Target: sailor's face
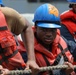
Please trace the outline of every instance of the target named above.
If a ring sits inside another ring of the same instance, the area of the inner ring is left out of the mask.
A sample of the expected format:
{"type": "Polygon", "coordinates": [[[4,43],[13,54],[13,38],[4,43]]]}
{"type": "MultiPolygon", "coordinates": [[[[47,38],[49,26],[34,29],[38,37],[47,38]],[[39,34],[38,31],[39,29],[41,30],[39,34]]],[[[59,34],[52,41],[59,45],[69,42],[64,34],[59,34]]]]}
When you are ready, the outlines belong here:
{"type": "Polygon", "coordinates": [[[54,40],[56,36],[57,30],[56,28],[47,28],[37,27],[36,29],[37,37],[45,44],[51,44],[54,40]]]}

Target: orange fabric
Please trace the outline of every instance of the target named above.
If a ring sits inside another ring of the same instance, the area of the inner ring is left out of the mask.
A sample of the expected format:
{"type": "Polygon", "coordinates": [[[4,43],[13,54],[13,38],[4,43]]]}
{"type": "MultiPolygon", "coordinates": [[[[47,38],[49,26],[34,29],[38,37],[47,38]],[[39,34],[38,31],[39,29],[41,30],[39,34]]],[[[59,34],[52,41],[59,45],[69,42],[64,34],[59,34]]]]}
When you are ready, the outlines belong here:
{"type": "MultiPolygon", "coordinates": [[[[5,57],[13,54],[15,50],[16,52],[17,48],[16,43],[14,37],[10,31],[9,29],[5,30],[0,31],[0,44],[3,49],[4,49],[4,53],[0,54],[0,60],[2,60],[2,57],[5,56],[5,57]]],[[[9,58],[9,59],[2,63],[2,66],[8,69],[14,69],[22,67],[25,67],[26,65],[23,60],[19,52],[18,53],[14,55],[14,56],[9,58]]],[[[4,16],[2,12],[0,10],[0,27],[5,26],[7,26],[7,24],[4,16]]]]}
{"type": "Polygon", "coordinates": [[[74,34],[76,31],[76,22],[73,21],[76,21],[76,14],[72,11],[74,10],[69,10],[65,12],[60,15],[61,21],[61,23],[65,25],[74,38],[75,39],[76,39],[76,35],[74,34]]]}

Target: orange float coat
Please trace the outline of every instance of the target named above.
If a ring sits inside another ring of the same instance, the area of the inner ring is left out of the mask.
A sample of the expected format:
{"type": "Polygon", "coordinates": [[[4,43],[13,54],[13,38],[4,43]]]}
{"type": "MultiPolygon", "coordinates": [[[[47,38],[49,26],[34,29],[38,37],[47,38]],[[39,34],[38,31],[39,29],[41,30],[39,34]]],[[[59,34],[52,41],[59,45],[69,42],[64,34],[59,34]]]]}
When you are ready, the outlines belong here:
{"type": "Polygon", "coordinates": [[[73,11],[72,9],[67,11],[66,11],[60,15],[61,20],[62,24],[66,26],[69,31],[76,41],[76,15],[73,11]]]}
{"type": "Polygon", "coordinates": [[[14,37],[8,28],[8,26],[6,22],[5,18],[2,12],[0,10],[0,65],[1,65],[5,68],[12,70],[12,69],[16,69],[21,67],[25,67],[25,64],[20,54],[17,49],[16,43],[14,37]]]}

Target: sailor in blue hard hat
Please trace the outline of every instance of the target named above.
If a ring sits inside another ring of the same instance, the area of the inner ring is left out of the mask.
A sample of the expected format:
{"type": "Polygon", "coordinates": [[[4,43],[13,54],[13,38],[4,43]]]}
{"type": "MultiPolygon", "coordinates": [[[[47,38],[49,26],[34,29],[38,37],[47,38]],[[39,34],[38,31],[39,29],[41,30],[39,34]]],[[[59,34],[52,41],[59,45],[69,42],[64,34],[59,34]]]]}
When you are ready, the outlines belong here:
{"type": "Polygon", "coordinates": [[[3,1],[1,0],[0,1],[1,8],[2,7],[4,7],[3,1]]]}
{"type": "Polygon", "coordinates": [[[58,9],[54,6],[50,4],[46,3],[47,4],[44,4],[38,7],[35,12],[33,21],[34,23],[34,27],[35,31],[34,34],[35,34],[37,39],[40,40],[39,42],[40,44],[40,41],[44,44],[46,44],[46,46],[48,46],[53,42],[56,37],[58,31],[58,27],[59,29],[61,27],[59,23],[60,23],[59,13],[58,9]]]}
{"type": "MultiPolygon", "coordinates": [[[[62,37],[60,36],[60,32],[58,28],[59,28],[61,27],[59,23],[60,23],[60,19],[58,9],[54,6],[50,4],[46,3],[47,4],[43,4],[37,8],[35,12],[33,21],[35,24],[34,29],[33,27],[34,31],[35,43],[34,49],[35,47],[35,52],[37,55],[36,54],[37,64],[41,67],[46,66],[48,65],[49,67],[52,63],[54,66],[54,62],[52,62],[53,59],[57,59],[55,58],[58,57],[57,53],[58,55],[60,48],[59,50],[58,44],[61,42],[63,45],[62,37]],[[47,62],[48,60],[49,64],[47,64],[47,62]],[[47,61],[45,61],[46,59],[47,61]]],[[[42,74],[43,72],[40,74],[37,75],[68,75],[70,74],[65,74],[64,69],[61,73],[61,70],[57,69],[59,70],[53,70],[49,72],[42,74]]],[[[62,60],[61,59],[61,64],[63,64],[64,60],[64,56],[62,60]]],[[[58,64],[59,66],[58,61],[56,65],[58,64]]],[[[60,59],[59,62],[60,64],[60,59]]],[[[71,72],[70,70],[69,72],[71,72]]]]}
{"type": "Polygon", "coordinates": [[[76,0],[67,0],[69,3],[69,8],[70,8],[74,7],[72,6],[76,4],[76,0]]]}

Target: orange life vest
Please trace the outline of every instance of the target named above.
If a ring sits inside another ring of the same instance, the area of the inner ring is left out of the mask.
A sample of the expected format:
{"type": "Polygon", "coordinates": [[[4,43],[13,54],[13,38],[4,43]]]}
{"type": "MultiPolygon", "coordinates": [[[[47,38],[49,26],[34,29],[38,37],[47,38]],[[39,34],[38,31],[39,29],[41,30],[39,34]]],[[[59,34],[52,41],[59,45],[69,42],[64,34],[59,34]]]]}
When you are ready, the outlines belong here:
{"type": "Polygon", "coordinates": [[[0,64],[5,68],[12,70],[12,69],[16,69],[21,67],[25,67],[26,66],[20,54],[17,49],[16,43],[14,37],[8,28],[8,26],[6,22],[5,18],[2,12],[0,10],[0,64]]]}
{"type": "MultiPolygon", "coordinates": [[[[62,56],[63,55],[64,58],[64,61],[65,61],[65,59],[67,59],[67,61],[72,62],[73,59],[71,54],[67,48],[67,46],[64,40],[61,38],[58,32],[55,40],[54,41],[52,45],[52,50],[51,51],[49,51],[44,47],[41,44],[38,43],[38,41],[35,39],[35,56],[36,56],[36,61],[37,61],[37,63],[40,67],[44,67],[44,66],[56,65],[59,64],[59,61],[58,60],[60,60],[60,59],[58,59],[60,56],[59,55],[61,55],[62,56]],[[63,49],[61,50],[61,49],[63,49]],[[48,64],[48,63],[50,63],[48,64]],[[60,47],[59,46],[60,46],[60,47]],[[59,56],[59,57],[58,57],[59,56]],[[57,62],[58,61],[58,62],[57,62]]],[[[46,73],[44,73],[43,75],[46,75],[46,73]]]]}
{"type": "Polygon", "coordinates": [[[69,10],[65,12],[60,15],[61,21],[63,25],[65,25],[74,38],[75,42],[76,40],[76,14],[72,11],[74,10],[69,10]]]}

